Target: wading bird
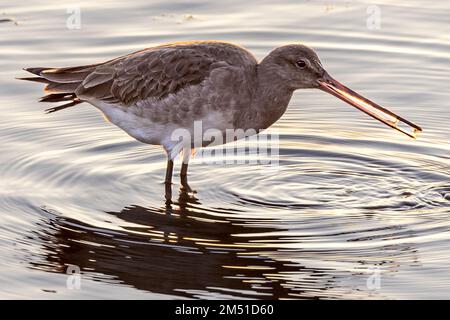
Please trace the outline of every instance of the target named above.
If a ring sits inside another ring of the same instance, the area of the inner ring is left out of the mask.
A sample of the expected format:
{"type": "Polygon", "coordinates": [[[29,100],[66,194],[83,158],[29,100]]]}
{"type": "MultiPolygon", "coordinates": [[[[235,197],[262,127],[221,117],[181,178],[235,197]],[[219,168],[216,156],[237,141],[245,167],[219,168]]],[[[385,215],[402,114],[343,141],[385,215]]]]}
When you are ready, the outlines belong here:
{"type": "MultiPolygon", "coordinates": [[[[86,102],[98,108],[108,120],[139,141],[162,146],[168,155],[165,183],[171,185],[174,157],[180,150],[180,141],[171,139],[173,131],[182,128],[194,134],[194,122],[202,121],[202,130],[215,129],[224,133],[230,129],[253,129],[257,132],[270,126],[283,115],[295,90],[306,88],[318,88],[339,98],[384,123],[412,137],[422,128],[374,103],[346,87],[331,77],[325,70],[315,52],[308,47],[300,44],[282,46],[273,50],[259,63],[249,51],[234,44],[212,41],[196,41],[161,45],[145,49],[103,63],[65,68],[30,68],[24,69],[38,76],[20,79],[47,83],[45,90],[47,95],[41,98],[41,102],[67,102],[62,105],[48,109],[47,112],[53,112],[86,102]]],[[[180,176],[182,185],[188,187],[186,178],[190,152],[184,152],[180,176]]],[[[212,141],[204,141],[200,134],[201,141],[191,141],[189,147],[210,145],[212,141]]]]}

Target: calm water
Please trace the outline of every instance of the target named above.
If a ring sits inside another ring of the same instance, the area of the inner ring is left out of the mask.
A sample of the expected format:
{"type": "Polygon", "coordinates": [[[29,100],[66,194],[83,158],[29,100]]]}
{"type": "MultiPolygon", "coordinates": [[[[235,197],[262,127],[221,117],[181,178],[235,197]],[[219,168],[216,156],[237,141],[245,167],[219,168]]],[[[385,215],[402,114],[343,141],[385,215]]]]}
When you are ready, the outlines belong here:
{"type": "Polygon", "coordinates": [[[381,11],[381,29],[370,29],[366,26],[368,1],[289,1],[275,5],[265,1],[192,2],[134,1],[76,1],[81,7],[81,30],[66,29],[67,3],[35,0],[21,3],[1,1],[0,20],[13,17],[19,22],[5,21],[0,24],[0,298],[324,298],[450,298],[450,84],[450,2],[407,1],[376,1],[381,11]],[[136,142],[117,128],[105,122],[94,108],[87,104],[46,116],[42,110],[48,106],[37,102],[43,86],[13,79],[26,74],[20,69],[29,66],[68,66],[99,62],[158,43],[197,39],[227,40],[246,46],[261,58],[275,46],[302,41],[314,47],[331,74],[354,89],[421,125],[425,131],[416,142],[382,125],[340,101],[317,90],[296,91],[286,115],[273,127],[280,133],[279,170],[268,170],[262,165],[247,164],[209,165],[193,160],[190,167],[190,185],[198,191],[194,196],[178,191],[178,184],[173,185],[173,204],[165,205],[163,179],[166,161],[160,148],[136,142]],[[68,264],[81,267],[81,288],[71,290],[66,287],[68,264]],[[366,279],[375,279],[379,273],[380,287],[366,279]]]}

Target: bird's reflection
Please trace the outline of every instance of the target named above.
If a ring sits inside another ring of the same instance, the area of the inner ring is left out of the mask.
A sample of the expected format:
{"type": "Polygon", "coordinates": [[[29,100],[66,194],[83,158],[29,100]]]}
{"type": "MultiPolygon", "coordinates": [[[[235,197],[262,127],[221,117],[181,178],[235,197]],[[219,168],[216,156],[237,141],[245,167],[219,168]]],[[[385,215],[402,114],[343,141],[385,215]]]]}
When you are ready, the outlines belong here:
{"type": "Polygon", "coordinates": [[[30,262],[33,268],[54,272],[65,272],[66,265],[78,265],[85,274],[103,274],[124,284],[149,292],[189,297],[208,296],[216,298],[225,297],[254,298],[315,297],[339,284],[339,272],[330,272],[330,269],[309,268],[298,262],[301,257],[296,257],[295,262],[275,258],[278,252],[283,257],[283,251],[276,247],[277,239],[270,236],[271,232],[280,230],[250,221],[221,214],[219,209],[207,211],[196,197],[180,189],[178,199],[158,208],[145,207],[134,205],[125,207],[119,212],[106,212],[124,222],[119,230],[94,226],[60,215],[52,215],[43,229],[37,232],[43,247],[44,256],[30,262]],[[254,240],[264,240],[264,245],[254,240]]]}
{"type": "MultiPolygon", "coordinates": [[[[282,281],[266,276],[274,270],[288,272],[302,272],[298,266],[289,266],[263,255],[250,255],[251,251],[259,248],[251,245],[251,236],[234,236],[239,235],[271,232],[272,228],[260,226],[248,226],[241,221],[210,214],[197,209],[201,204],[196,197],[182,189],[176,201],[168,202],[161,208],[147,208],[140,206],[128,206],[119,212],[107,212],[125,222],[121,232],[96,227],[62,216],[55,216],[49,220],[50,227],[38,233],[43,243],[46,261],[32,261],[33,267],[56,272],[65,272],[65,265],[78,265],[83,271],[105,274],[135,288],[152,292],[190,297],[200,294],[217,297],[231,295],[238,297],[274,298],[288,296],[290,289],[284,286],[282,281]]],[[[305,273],[318,272],[305,269],[305,273]]],[[[328,280],[324,279],[324,287],[328,280]]]]}

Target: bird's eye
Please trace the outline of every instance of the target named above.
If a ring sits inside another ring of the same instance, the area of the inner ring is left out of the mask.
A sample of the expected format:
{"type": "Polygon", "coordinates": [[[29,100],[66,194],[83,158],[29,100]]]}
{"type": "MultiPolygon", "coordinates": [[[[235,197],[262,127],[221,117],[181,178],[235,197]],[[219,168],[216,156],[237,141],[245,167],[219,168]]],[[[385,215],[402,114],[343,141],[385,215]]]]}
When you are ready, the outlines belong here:
{"type": "Polygon", "coordinates": [[[300,60],[296,61],[296,63],[297,67],[301,68],[305,68],[306,66],[306,62],[303,60],[300,60]]]}

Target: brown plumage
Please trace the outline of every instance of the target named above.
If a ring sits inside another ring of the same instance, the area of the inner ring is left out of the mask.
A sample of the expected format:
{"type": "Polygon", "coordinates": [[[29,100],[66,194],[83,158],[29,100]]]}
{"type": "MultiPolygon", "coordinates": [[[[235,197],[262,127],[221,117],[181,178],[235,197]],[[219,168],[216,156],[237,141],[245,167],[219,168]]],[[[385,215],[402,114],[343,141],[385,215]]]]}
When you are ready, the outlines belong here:
{"type": "Polygon", "coordinates": [[[47,85],[44,90],[48,94],[40,98],[40,102],[55,102],[70,101],[72,102],[44,110],[49,113],[64,109],[82,103],[81,99],[78,99],[75,93],[76,89],[80,86],[85,77],[92,71],[95,65],[88,66],[69,68],[46,68],[42,67],[32,68],[26,68],[25,70],[38,76],[39,77],[29,77],[19,78],[17,79],[45,83],[47,85]]]}
{"type": "MultiPolygon", "coordinates": [[[[243,49],[234,45],[218,42],[216,47],[209,47],[205,45],[215,42],[187,42],[158,46],[133,53],[102,63],[84,66],[64,68],[26,68],[25,70],[39,76],[32,78],[20,78],[18,79],[47,83],[44,91],[53,94],[72,93],[74,100],[78,95],[92,99],[102,100],[112,103],[120,103],[128,106],[145,99],[150,98],[161,99],[185,87],[201,83],[210,73],[213,69],[227,66],[227,59],[232,63],[239,62],[239,55],[242,54],[243,49]]],[[[57,102],[57,100],[50,101],[45,96],[39,101],[46,102],[57,102]]],[[[78,99],[72,106],[82,102],[82,100],[78,99]]]]}
{"type": "MultiPolygon", "coordinates": [[[[89,103],[100,109],[110,121],[138,140],[150,144],[162,145],[169,156],[165,182],[171,181],[174,156],[181,151],[179,141],[172,140],[171,135],[176,129],[185,129],[194,137],[194,124],[201,121],[203,133],[214,128],[224,135],[227,129],[252,129],[256,131],[269,127],[283,115],[294,90],[304,88],[319,88],[336,96],[384,123],[411,136],[422,129],[417,126],[357,94],[330,77],[313,50],[303,45],[289,45],[277,48],[259,63],[251,53],[243,48],[229,43],[210,41],[197,41],[156,46],[129,54],[103,63],[67,68],[30,68],[24,69],[38,76],[20,79],[44,83],[47,95],[41,98],[40,102],[64,102],[64,104],[45,110],[52,112],[75,106],[83,102],[89,103]],[[415,130],[411,133],[399,127],[399,122],[415,130]]],[[[186,185],[187,163],[191,152],[185,152],[181,174],[186,185]]],[[[200,135],[200,141],[191,141],[189,148],[208,145],[212,143],[200,135]]]]}

